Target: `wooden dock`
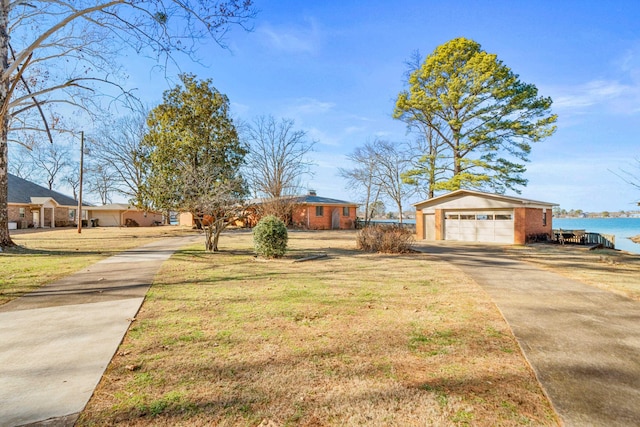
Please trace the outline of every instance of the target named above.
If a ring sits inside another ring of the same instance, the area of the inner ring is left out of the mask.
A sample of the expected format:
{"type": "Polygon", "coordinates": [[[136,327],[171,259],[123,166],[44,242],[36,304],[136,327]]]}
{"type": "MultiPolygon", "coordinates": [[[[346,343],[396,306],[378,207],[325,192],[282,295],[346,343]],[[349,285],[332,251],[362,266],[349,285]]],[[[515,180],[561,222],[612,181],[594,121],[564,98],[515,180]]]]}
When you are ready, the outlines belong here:
{"type": "Polygon", "coordinates": [[[612,235],[590,232],[583,230],[571,230],[559,229],[557,230],[553,230],[553,234],[557,242],[563,244],[569,243],[570,244],[576,244],[592,246],[593,248],[599,247],[611,249],[615,249],[615,235],[612,235]]]}

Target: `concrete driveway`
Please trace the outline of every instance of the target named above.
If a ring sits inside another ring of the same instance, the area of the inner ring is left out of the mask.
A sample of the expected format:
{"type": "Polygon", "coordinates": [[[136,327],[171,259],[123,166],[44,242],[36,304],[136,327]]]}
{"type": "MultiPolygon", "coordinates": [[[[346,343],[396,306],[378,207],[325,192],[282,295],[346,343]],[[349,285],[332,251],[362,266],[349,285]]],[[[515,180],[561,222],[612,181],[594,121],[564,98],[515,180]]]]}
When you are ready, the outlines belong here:
{"type": "Polygon", "coordinates": [[[175,250],[198,239],[198,236],[172,238],[154,242],[108,258],[72,275],[38,289],[0,307],[0,426],[72,426],[85,406],[139,309],[158,269],[175,250]]]}
{"type": "Polygon", "coordinates": [[[454,264],[471,277],[488,292],[513,330],[521,348],[560,417],[567,426],[640,426],[640,303],[610,292],[604,291],[539,268],[527,263],[508,258],[498,246],[447,242],[427,243],[419,242],[415,248],[454,264]]]}

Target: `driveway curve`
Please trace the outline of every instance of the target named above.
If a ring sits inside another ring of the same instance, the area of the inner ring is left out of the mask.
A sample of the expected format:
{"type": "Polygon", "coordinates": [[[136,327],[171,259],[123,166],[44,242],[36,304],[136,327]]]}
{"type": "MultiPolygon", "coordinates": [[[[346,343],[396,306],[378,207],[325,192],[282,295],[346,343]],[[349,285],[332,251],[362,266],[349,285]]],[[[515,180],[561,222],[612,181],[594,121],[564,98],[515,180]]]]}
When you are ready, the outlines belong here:
{"type": "Polygon", "coordinates": [[[485,289],[497,306],[510,326],[524,354],[565,426],[640,426],[640,302],[581,283],[506,256],[499,246],[466,244],[452,242],[420,243],[415,248],[456,265],[485,289]]]}
{"type": "Polygon", "coordinates": [[[198,235],[160,240],[119,254],[96,263],[76,273],[0,306],[0,426],[72,426],[87,403],[140,307],[157,271],[165,260],[177,249],[196,240],[198,235]]]}

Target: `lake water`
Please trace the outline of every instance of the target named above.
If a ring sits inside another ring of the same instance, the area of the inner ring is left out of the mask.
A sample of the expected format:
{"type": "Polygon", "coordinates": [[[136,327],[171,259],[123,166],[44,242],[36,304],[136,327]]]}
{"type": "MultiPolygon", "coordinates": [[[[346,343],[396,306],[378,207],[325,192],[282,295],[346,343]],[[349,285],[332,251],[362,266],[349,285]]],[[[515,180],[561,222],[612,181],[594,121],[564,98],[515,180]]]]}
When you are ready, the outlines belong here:
{"type": "Polygon", "coordinates": [[[640,235],[640,218],[553,218],[553,229],[568,229],[585,230],[589,232],[595,232],[603,234],[611,234],[615,235],[615,248],[635,253],[640,253],[640,244],[635,243],[628,238],[640,235]]]}

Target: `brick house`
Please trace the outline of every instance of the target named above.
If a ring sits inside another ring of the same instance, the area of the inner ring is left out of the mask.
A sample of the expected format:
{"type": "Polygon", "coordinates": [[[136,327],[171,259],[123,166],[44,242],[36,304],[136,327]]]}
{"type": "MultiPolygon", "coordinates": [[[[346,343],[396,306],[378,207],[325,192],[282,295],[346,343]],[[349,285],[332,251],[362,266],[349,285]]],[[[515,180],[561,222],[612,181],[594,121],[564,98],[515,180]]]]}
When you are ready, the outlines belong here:
{"type": "Polygon", "coordinates": [[[266,212],[281,212],[277,216],[289,218],[285,221],[290,225],[298,228],[314,230],[343,229],[354,229],[356,221],[356,211],[358,204],[346,201],[317,196],[316,191],[310,190],[307,195],[286,197],[279,199],[255,199],[250,202],[245,212],[246,216],[242,222],[244,226],[253,227],[266,212]]]}
{"type": "Polygon", "coordinates": [[[11,174],[8,174],[8,220],[10,229],[25,228],[60,227],[74,225],[77,208],[77,201],[72,198],[11,174]]]}
{"type": "Polygon", "coordinates": [[[467,190],[459,190],[414,204],[416,208],[416,240],[444,240],[524,244],[533,237],[547,236],[552,238],[552,209],[556,204],[503,195],[467,190]]]}
{"type": "Polygon", "coordinates": [[[292,215],[292,221],[294,225],[304,228],[314,230],[337,229],[354,229],[356,221],[356,210],[358,205],[356,203],[323,197],[317,196],[316,191],[309,191],[308,195],[295,197],[294,200],[296,207],[292,215]]]}

